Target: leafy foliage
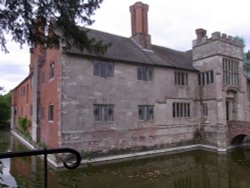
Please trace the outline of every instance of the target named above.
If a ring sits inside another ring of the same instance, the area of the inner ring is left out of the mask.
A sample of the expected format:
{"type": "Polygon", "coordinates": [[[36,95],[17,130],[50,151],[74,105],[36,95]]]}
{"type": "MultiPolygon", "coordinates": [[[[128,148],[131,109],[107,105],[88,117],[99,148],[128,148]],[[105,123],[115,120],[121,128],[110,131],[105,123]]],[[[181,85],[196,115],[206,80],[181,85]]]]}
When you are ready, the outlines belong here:
{"type": "Polygon", "coordinates": [[[23,134],[23,136],[29,140],[31,139],[30,133],[29,133],[28,129],[31,125],[31,121],[24,117],[19,116],[18,118],[18,122],[19,126],[18,131],[23,134]]]}
{"type": "MultiPolygon", "coordinates": [[[[247,73],[248,79],[250,76],[250,51],[244,52],[244,48],[242,51],[242,57],[243,65],[246,75],[247,73]]],[[[239,41],[244,45],[245,45],[245,39],[243,37],[237,36],[235,37],[234,38],[239,41]]]]}
{"type": "Polygon", "coordinates": [[[0,97],[4,91],[5,93],[5,91],[4,87],[0,86],[0,97]]]}
{"type": "Polygon", "coordinates": [[[31,46],[38,44],[43,44],[47,47],[51,47],[58,46],[60,39],[64,39],[69,49],[72,45],[72,43],[81,50],[86,50],[95,53],[104,53],[108,46],[102,43],[102,41],[97,41],[93,38],[89,38],[87,35],[88,31],[85,26],[90,25],[94,22],[91,17],[102,2],[102,0],[75,0],[71,1],[67,0],[46,0],[42,1],[38,0],[0,0],[0,42],[1,50],[7,52],[6,43],[6,32],[11,35],[13,40],[21,45],[27,43],[31,46]],[[78,23],[83,25],[82,29],[77,26],[78,23]]]}
{"type": "Polygon", "coordinates": [[[27,119],[20,116],[18,118],[18,123],[21,129],[25,131],[28,129],[27,122],[28,120],[27,119]]]}
{"type": "Polygon", "coordinates": [[[0,95],[0,122],[5,122],[9,120],[10,120],[11,110],[11,95],[9,92],[8,94],[2,95],[0,95]]]}
{"type": "MultiPolygon", "coordinates": [[[[234,39],[240,41],[238,42],[242,42],[240,43],[245,46],[245,39],[244,38],[239,36],[235,36],[234,39]]],[[[247,62],[247,57],[245,51],[244,53],[244,48],[242,51],[242,55],[243,63],[246,64],[247,62]]]]}
{"type": "Polygon", "coordinates": [[[245,39],[242,37],[237,35],[237,36],[234,37],[234,39],[240,41],[244,46],[245,44],[245,39]]]}

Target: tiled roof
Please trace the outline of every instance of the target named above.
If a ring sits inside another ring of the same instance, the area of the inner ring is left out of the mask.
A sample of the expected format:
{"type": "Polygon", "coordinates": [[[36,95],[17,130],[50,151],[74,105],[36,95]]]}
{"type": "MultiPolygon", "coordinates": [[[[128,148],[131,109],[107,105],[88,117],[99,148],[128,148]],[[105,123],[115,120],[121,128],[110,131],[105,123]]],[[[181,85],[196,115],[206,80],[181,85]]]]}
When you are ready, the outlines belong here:
{"type": "MultiPolygon", "coordinates": [[[[152,45],[152,50],[141,49],[135,41],[130,38],[123,37],[103,32],[90,29],[89,32],[89,36],[94,38],[98,41],[103,41],[103,43],[111,43],[111,47],[109,47],[106,53],[101,57],[103,58],[112,60],[119,61],[134,63],[139,63],[151,65],[155,65],[164,66],[183,69],[192,70],[196,70],[192,65],[192,51],[182,52],[163,47],[152,45]]],[[[82,52],[73,47],[65,52],[82,55],[93,56],[87,52],[82,52]]]]}

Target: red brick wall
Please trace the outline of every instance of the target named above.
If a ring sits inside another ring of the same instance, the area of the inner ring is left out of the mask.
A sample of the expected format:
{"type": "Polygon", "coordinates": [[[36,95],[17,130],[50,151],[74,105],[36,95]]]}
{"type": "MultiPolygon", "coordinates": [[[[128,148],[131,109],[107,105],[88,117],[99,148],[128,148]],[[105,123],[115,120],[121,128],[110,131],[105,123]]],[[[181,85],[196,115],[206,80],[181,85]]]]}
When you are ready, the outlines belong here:
{"type": "Polygon", "coordinates": [[[20,126],[18,124],[18,117],[24,117],[28,119],[30,122],[32,119],[32,114],[31,110],[32,100],[32,80],[31,76],[28,76],[25,80],[18,85],[12,92],[12,104],[15,108],[15,122],[16,122],[14,126],[16,127],[20,126]]]}
{"type": "Polygon", "coordinates": [[[59,50],[57,49],[49,49],[46,53],[46,59],[44,64],[40,67],[40,71],[39,73],[44,75],[44,83],[40,85],[40,106],[44,106],[44,117],[40,122],[41,141],[45,144],[50,148],[59,147],[59,124],[58,126],[59,118],[58,114],[59,108],[59,95],[58,91],[59,71],[59,64],[58,66],[59,58],[59,50]],[[50,103],[54,105],[54,121],[49,121],[48,119],[49,107],[50,103]],[[55,72],[54,78],[50,79],[49,77],[50,65],[52,63],[54,63],[55,67],[55,72]]]}
{"type": "Polygon", "coordinates": [[[148,32],[148,20],[147,15],[148,9],[148,5],[144,4],[140,2],[138,2],[136,3],[130,7],[131,17],[132,35],[132,36],[139,33],[143,33],[147,34],[148,32]]]}
{"type": "Polygon", "coordinates": [[[250,122],[248,121],[228,121],[228,140],[230,144],[232,140],[232,139],[239,135],[250,135],[250,122]]]}
{"type": "MultiPolygon", "coordinates": [[[[59,58],[59,49],[49,49],[42,52],[38,45],[38,48],[31,49],[30,66],[31,74],[34,67],[34,64],[40,61],[43,56],[45,60],[39,67],[38,74],[38,78],[33,80],[38,83],[38,107],[37,105],[38,113],[38,122],[40,129],[40,141],[46,145],[51,148],[55,147],[59,147],[59,141],[58,108],[59,104],[58,99],[59,99],[58,90],[58,86],[59,68],[58,64],[59,58]],[[50,104],[54,104],[54,121],[48,121],[48,108],[50,104]],[[53,62],[55,66],[54,78],[50,79],[49,76],[50,64],[53,62]],[[40,106],[44,106],[44,116],[45,117],[41,118],[40,110],[40,106]],[[44,81],[45,82],[41,83],[41,74],[44,74],[44,81]]],[[[16,107],[16,118],[15,122],[17,127],[18,117],[20,116],[25,117],[31,121],[32,119],[31,112],[32,96],[32,92],[37,92],[32,90],[32,75],[30,75],[13,90],[12,95],[12,105],[16,107]],[[25,92],[22,91],[24,87],[25,88],[25,92]]]]}

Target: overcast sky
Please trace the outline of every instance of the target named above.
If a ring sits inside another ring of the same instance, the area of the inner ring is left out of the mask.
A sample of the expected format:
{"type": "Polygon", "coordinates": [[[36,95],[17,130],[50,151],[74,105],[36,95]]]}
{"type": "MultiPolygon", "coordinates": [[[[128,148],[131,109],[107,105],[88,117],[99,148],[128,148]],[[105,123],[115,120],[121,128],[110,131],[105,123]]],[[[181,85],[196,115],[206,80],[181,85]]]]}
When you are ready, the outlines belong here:
{"type": "MultiPolygon", "coordinates": [[[[240,0],[236,1],[230,0],[211,0],[207,1],[203,0],[144,0],[143,2],[149,5],[148,19],[149,27],[149,33],[151,36],[152,43],[177,50],[184,51],[191,49],[192,45],[192,41],[195,37],[195,29],[200,28],[206,29],[209,38],[213,32],[218,31],[233,36],[239,36],[244,38],[246,43],[245,51],[250,50],[250,15],[249,10],[250,0],[240,0]]],[[[104,0],[100,8],[92,18],[97,21],[90,27],[95,29],[122,36],[130,37],[131,31],[129,6],[135,3],[135,0],[104,0]]],[[[9,54],[0,53],[0,86],[4,86],[6,90],[12,89],[16,86],[28,75],[29,55],[29,51],[27,47],[20,49],[18,45],[14,45],[9,43],[8,47],[10,52],[9,54]]]]}

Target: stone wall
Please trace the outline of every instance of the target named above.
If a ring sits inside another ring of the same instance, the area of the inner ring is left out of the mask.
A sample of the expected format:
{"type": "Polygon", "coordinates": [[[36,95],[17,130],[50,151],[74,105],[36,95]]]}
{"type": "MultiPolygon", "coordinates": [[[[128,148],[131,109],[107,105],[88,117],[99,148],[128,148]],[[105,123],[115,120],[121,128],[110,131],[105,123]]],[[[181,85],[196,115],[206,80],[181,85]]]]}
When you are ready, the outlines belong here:
{"type": "Polygon", "coordinates": [[[197,87],[197,72],[189,72],[189,86],[176,86],[174,80],[174,72],[178,70],[159,67],[154,67],[153,81],[145,81],[137,80],[137,65],[115,62],[115,68],[114,77],[105,78],[93,75],[93,62],[84,58],[64,55],[62,63],[63,68],[62,79],[62,110],[61,112],[62,146],[68,146],[83,150],[88,150],[100,153],[106,153],[110,151],[128,151],[143,150],[166,147],[172,147],[180,145],[188,145],[197,143],[197,135],[199,112],[195,100],[198,94],[197,87]],[[93,114],[93,104],[114,104],[114,122],[95,122],[93,114]],[[172,105],[173,102],[189,102],[191,107],[191,117],[187,118],[173,118],[172,105]],[[138,120],[138,105],[154,105],[154,120],[146,121],[142,121],[138,120]]]}
{"type": "Polygon", "coordinates": [[[208,116],[200,118],[200,123],[202,140],[202,144],[216,146],[216,147],[224,150],[228,145],[227,141],[227,137],[226,102],[228,97],[232,97],[230,95],[231,89],[234,94],[235,108],[233,112],[234,114],[233,118],[236,120],[246,120],[249,118],[249,114],[245,111],[249,109],[245,102],[246,100],[246,79],[244,75],[243,65],[242,60],[242,49],[243,45],[237,40],[231,37],[224,34],[222,35],[218,32],[213,33],[211,39],[206,36],[202,36],[202,38],[197,38],[193,43],[193,64],[199,71],[204,72],[209,71],[213,71],[214,77],[214,83],[206,85],[198,86],[200,95],[199,94],[199,99],[201,103],[206,103],[208,107],[208,116]],[[223,84],[223,57],[229,58],[233,58],[239,62],[238,69],[239,67],[239,85],[235,86],[223,84]]]}
{"type": "Polygon", "coordinates": [[[238,58],[238,59],[242,59],[242,49],[244,46],[241,42],[237,40],[230,36],[228,36],[224,34],[220,34],[220,32],[216,32],[212,34],[211,39],[206,36],[204,37],[200,40],[194,40],[193,43],[193,60],[195,61],[199,59],[203,59],[209,57],[220,55],[238,58]]]}
{"type": "Polygon", "coordinates": [[[12,107],[11,128],[14,129],[18,128],[19,127],[18,122],[18,117],[23,117],[27,118],[31,123],[32,119],[31,113],[32,97],[32,79],[31,75],[24,80],[14,89],[12,91],[12,107]]]}

